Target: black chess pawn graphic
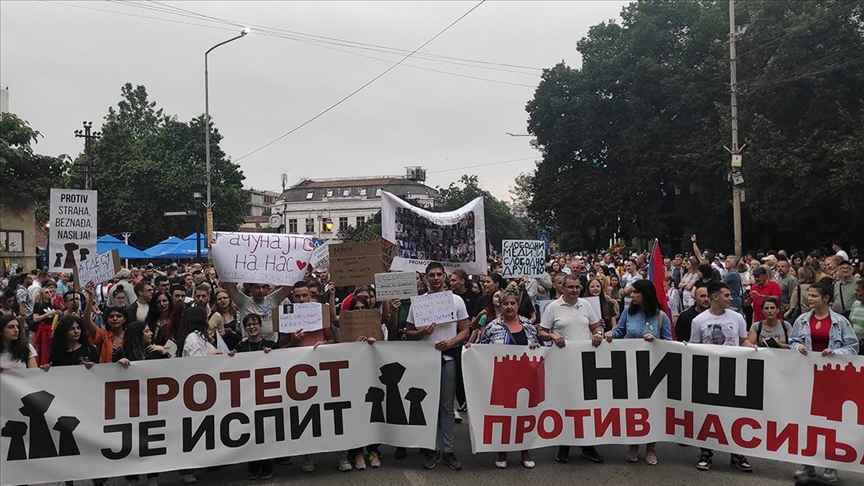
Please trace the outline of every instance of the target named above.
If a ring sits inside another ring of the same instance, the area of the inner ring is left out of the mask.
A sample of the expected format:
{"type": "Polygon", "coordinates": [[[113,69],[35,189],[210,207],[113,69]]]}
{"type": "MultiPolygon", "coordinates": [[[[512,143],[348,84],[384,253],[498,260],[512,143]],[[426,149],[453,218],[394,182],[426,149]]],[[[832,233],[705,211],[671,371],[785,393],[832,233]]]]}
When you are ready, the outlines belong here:
{"type": "Polygon", "coordinates": [[[90,252],[90,250],[86,248],[83,248],[79,250],[79,262],[82,261],[86,260],[90,252]]]}
{"type": "Polygon", "coordinates": [[[74,437],[73,432],[81,422],[78,418],[70,416],[60,416],[53,428],[54,430],[60,431],[59,444],[59,456],[69,456],[80,455],[80,451],[74,437]]]}
{"type": "Polygon", "coordinates": [[[0,431],[0,436],[11,438],[10,446],[7,455],[7,461],[22,460],[27,459],[27,453],[24,440],[27,430],[27,424],[23,422],[8,420],[0,431]]]}
{"type": "Polygon", "coordinates": [[[364,400],[368,403],[372,403],[372,409],[370,419],[370,423],[385,423],[385,418],[383,404],[385,394],[383,389],[376,387],[369,387],[364,400]]]}
{"type": "Polygon", "coordinates": [[[404,398],[410,402],[409,415],[409,425],[425,426],[426,422],[422,407],[422,402],[427,395],[426,391],[420,388],[413,387],[408,390],[408,392],[404,398]]]}
{"type": "Polygon", "coordinates": [[[79,249],[79,245],[73,242],[65,243],[64,247],[66,251],[65,259],[63,264],[63,268],[75,268],[76,264],[74,252],[79,249]]]}
{"type": "Polygon", "coordinates": [[[21,400],[23,405],[19,410],[21,414],[29,417],[29,459],[48,458],[57,456],[53,438],[46,419],[45,414],[54,399],[53,395],[43,390],[24,396],[21,400]]]}
{"type": "Polygon", "coordinates": [[[56,258],[53,266],[56,267],[61,267],[63,263],[62,261],[63,253],[59,252],[55,254],[56,258]]]}
{"type": "Polygon", "coordinates": [[[384,365],[380,368],[381,374],[379,381],[386,386],[386,423],[401,425],[407,424],[407,418],[398,385],[402,378],[406,368],[399,363],[395,362],[384,365]]]}

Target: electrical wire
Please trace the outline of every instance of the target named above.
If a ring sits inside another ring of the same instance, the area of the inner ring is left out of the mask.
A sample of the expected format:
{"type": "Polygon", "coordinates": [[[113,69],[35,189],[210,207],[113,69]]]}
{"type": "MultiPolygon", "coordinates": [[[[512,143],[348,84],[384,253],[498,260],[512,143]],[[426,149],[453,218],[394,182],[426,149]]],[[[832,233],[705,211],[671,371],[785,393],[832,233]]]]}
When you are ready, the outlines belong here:
{"type": "Polygon", "coordinates": [[[486,0],[481,1],[417,48],[398,62],[389,67],[381,73],[332,105],[321,112],[282,135],[252,151],[234,160],[235,163],[256,153],[274,144],[302,128],[332,110],[358,93],[400,65],[405,60],[411,57],[413,54],[432,42],[447,31],[456,24],[482,5],[486,0]]]}
{"type": "Polygon", "coordinates": [[[776,79],[751,84],[751,88],[749,94],[760,92],[775,86],[781,85],[822,74],[826,74],[841,70],[855,65],[864,64],[864,56],[856,58],[832,65],[820,70],[804,73],[786,78],[776,79]]]}

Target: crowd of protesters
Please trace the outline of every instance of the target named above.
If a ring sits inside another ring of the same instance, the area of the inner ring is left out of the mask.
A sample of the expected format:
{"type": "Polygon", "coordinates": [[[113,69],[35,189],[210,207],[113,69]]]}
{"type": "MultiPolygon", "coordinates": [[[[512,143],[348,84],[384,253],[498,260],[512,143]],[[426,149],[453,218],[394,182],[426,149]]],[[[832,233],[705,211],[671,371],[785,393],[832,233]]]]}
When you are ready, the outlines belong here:
{"type": "MultiPolygon", "coordinates": [[[[109,365],[128,367],[135,361],[215,356],[339,342],[338,319],[343,312],[379,308],[385,341],[430,340],[442,354],[441,389],[436,450],[422,450],[422,467],[430,469],[441,463],[457,471],[462,467],[453,449],[454,429],[467,412],[461,360],[461,347],[481,344],[564,347],[568,341],[590,340],[595,347],[616,339],[673,340],[728,346],[774,347],[800,353],[853,354],[864,352],[864,267],[854,246],[847,252],[836,242],[832,250],[752,252],[741,258],[700,250],[694,235],[693,251],[664,257],[663,268],[668,314],[662,307],[653,283],[647,280],[649,253],[599,252],[552,254],[543,276],[503,279],[501,261],[491,257],[487,274],[470,276],[459,270],[447,275],[442,264],[432,263],[416,279],[419,294],[452,291],[457,322],[415,327],[410,300],[376,301],[374,286],[334,287],[326,268],[308,272],[303,282],[280,287],[254,281],[243,285],[220,282],[213,266],[198,263],[122,269],[113,280],[74,286],[71,274],[52,275],[43,270],[3,275],[0,323],[3,330],[0,371],[19,368],[109,365]],[[269,324],[279,304],[317,302],[327,305],[333,327],[312,332],[276,333],[269,324]],[[600,300],[599,314],[586,300],[591,296],[600,300]]],[[[336,463],[340,472],[382,467],[381,447],[374,444],[338,455],[336,463]]],[[[293,458],[249,462],[248,480],[272,478],[275,464],[290,466],[293,458]]],[[[837,471],[803,465],[795,475],[837,481],[837,471]]],[[[696,466],[701,471],[712,468],[714,452],[701,448],[696,466]]],[[[581,458],[598,464],[605,460],[594,447],[582,446],[581,458]]],[[[745,472],[753,471],[746,456],[731,453],[730,464],[745,472]]],[[[644,462],[655,466],[659,460],[653,443],[644,445],[644,462]]],[[[631,445],[624,456],[628,462],[639,462],[641,446],[631,445]]],[[[314,472],[316,465],[311,454],[299,460],[303,472],[314,472]]],[[[197,482],[194,470],[178,471],[182,484],[197,482]]],[[[570,447],[560,446],[555,459],[563,464],[570,460],[570,447]]],[[[519,458],[524,468],[535,468],[535,463],[526,449],[519,458]]],[[[498,453],[495,467],[507,468],[507,453],[498,453]]],[[[159,470],[146,475],[147,485],[158,485],[159,470]]],[[[397,447],[393,458],[404,459],[408,451],[397,447]]],[[[128,484],[138,484],[139,476],[127,476],[128,484]]],[[[372,345],[374,337],[360,337],[372,345]]]]}

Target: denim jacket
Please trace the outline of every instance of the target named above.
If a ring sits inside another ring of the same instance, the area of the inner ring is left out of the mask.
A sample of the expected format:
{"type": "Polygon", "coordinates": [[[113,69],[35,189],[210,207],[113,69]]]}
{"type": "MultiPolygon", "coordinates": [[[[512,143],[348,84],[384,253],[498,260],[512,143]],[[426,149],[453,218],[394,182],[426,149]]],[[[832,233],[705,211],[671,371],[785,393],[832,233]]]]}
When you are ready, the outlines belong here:
{"type": "MultiPolygon", "coordinates": [[[[859,346],[858,341],[850,322],[843,316],[829,309],[829,313],[831,321],[831,327],[829,331],[829,348],[833,350],[836,354],[857,355],[859,346]]],[[[792,331],[789,337],[789,344],[792,350],[797,350],[802,347],[807,351],[812,351],[812,342],[810,324],[810,320],[815,311],[811,310],[797,317],[794,323],[792,331]]]]}
{"type": "Polygon", "coordinates": [[[667,315],[663,311],[659,311],[657,316],[647,319],[644,311],[640,309],[636,314],[629,315],[629,306],[623,310],[615,328],[611,331],[614,339],[631,339],[635,338],[642,339],[644,335],[649,333],[661,340],[672,340],[671,328],[671,324],[667,315]]]}

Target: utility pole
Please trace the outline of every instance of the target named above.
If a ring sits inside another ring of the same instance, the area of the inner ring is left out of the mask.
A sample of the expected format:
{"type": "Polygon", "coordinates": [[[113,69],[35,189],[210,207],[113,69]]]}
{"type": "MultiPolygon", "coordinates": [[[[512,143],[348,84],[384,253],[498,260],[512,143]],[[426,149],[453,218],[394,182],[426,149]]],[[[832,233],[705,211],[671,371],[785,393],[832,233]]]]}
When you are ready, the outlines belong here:
{"type": "Polygon", "coordinates": [[[92,124],[94,123],[85,121],[83,124],[83,130],[75,130],[75,138],[84,138],[85,147],[84,152],[85,156],[84,177],[84,190],[92,190],[92,177],[94,171],[91,147],[91,142],[101,137],[101,132],[91,132],[92,124]]]}
{"type": "Polygon", "coordinates": [[[288,173],[282,173],[281,176],[282,183],[281,185],[282,189],[282,193],[280,196],[283,200],[283,209],[282,216],[283,228],[285,234],[289,233],[287,214],[287,201],[284,196],[287,187],[288,179],[288,173]]]}
{"type": "Polygon", "coordinates": [[[738,132],[737,71],[736,38],[738,34],[735,19],[735,0],[729,0],[729,9],[730,29],[729,34],[730,56],[730,84],[731,100],[730,104],[731,118],[731,149],[727,149],[731,154],[731,178],[733,186],[732,193],[734,237],[734,253],[739,257],[743,256],[742,241],[741,212],[741,186],[744,182],[741,174],[742,160],[741,152],[738,143],[738,132]]]}

